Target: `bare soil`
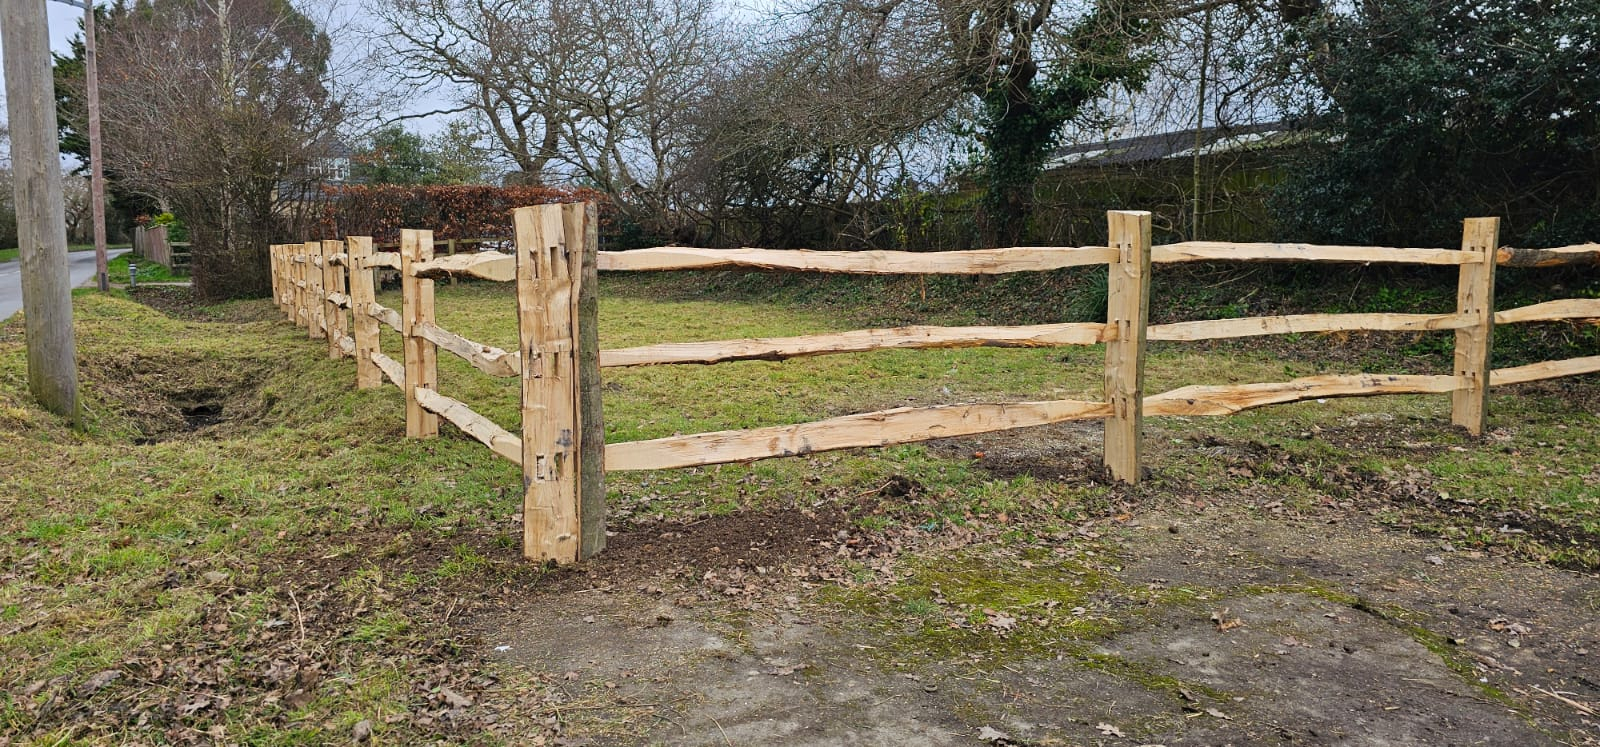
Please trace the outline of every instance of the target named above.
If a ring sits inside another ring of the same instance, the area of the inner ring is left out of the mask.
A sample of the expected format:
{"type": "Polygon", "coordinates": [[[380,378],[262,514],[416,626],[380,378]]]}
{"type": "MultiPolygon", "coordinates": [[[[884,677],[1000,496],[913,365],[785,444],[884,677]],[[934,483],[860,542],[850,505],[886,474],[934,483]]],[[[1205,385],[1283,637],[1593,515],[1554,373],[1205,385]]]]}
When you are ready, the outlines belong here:
{"type": "Polygon", "coordinates": [[[1000,662],[965,659],[908,668],[872,654],[889,642],[806,598],[805,584],[775,583],[754,597],[669,584],[580,590],[541,600],[522,613],[474,620],[485,656],[554,675],[574,710],[570,727],[599,744],[973,744],[987,726],[1017,744],[1596,744],[1597,721],[1555,695],[1589,703],[1599,699],[1600,582],[1588,575],[1442,549],[1438,541],[1396,534],[1361,521],[1264,518],[1224,509],[1148,515],[1112,530],[1129,555],[1114,578],[1130,587],[1190,590],[1189,599],[1125,619],[1132,624],[1109,638],[1086,642],[1118,665],[1047,649],[1000,662]]]}
{"type": "MultiPolygon", "coordinates": [[[[827,596],[833,585],[853,586],[847,570],[872,540],[828,534],[841,521],[821,522],[786,510],[707,521],[696,535],[671,527],[642,527],[614,540],[613,551],[590,567],[599,583],[465,622],[480,639],[476,651],[490,660],[543,673],[556,683],[547,703],[560,712],[569,737],[588,744],[958,745],[1179,744],[1511,745],[1600,744],[1600,613],[1600,581],[1597,576],[1454,547],[1442,539],[1403,532],[1370,518],[1418,493],[1399,482],[1353,471],[1335,476],[1351,499],[1308,510],[1285,511],[1260,496],[1155,495],[1132,491],[1117,498],[1140,509],[1090,521],[1077,534],[1045,545],[1102,547],[1107,590],[1099,600],[1116,631],[1049,646],[999,643],[970,652],[903,656],[905,642],[827,596]],[[795,550],[735,557],[747,545],[795,550]],[[829,555],[847,560],[819,568],[829,555]]],[[[973,456],[998,475],[1081,480],[1099,479],[1083,427],[1065,426],[1018,434],[938,443],[937,451],[973,456]]],[[[1019,563],[1016,545],[988,536],[944,537],[896,548],[908,557],[972,552],[999,567],[1019,563]]],[[[1165,448],[1197,448],[1267,476],[1301,468],[1259,443],[1214,441],[1165,448]]],[[[1412,423],[1373,422],[1326,429],[1320,436],[1347,442],[1428,440],[1412,423]]]]}
{"type": "MultiPolygon", "coordinates": [[[[1400,531],[1371,517],[1396,506],[1432,510],[1416,485],[1352,470],[1324,477],[1349,499],[1297,511],[1273,505],[1270,494],[1221,496],[1141,489],[1113,493],[1102,513],[1072,534],[1036,543],[1060,553],[1096,547],[1104,581],[1095,609],[1115,622],[1113,633],[1009,648],[1005,630],[976,652],[904,651],[906,643],[829,594],[840,587],[874,594],[859,576],[914,558],[977,557],[997,568],[1018,566],[1019,548],[1001,533],[953,528],[927,535],[863,531],[853,519],[889,511],[918,494],[918,485],[893,480],[848,508],[785,506],[687,521],[632,521],[616,527],[606,553],[573,569],[530,569],[497,537],[514,532],[514,522],[438,537],[403,535],[375,524],[359,545],[384,549],[374,555],[268,569],[262,581],[296,579],[309,626],[332,625],[324,638],[346,637],[359,604],[335,592],[336,581],[374,561],[388,576],[435,567],[463,542],[492,558],[495,572],[431,584],[407,603],[408,615],[455,632],[448,645],[407,660],[434,709],[413,714],[418,733],[452,734],[465,723],[513,735],[545,734],[550,744],[797,745],[1220,745],[1224,744],[1461,745],[1600,744],[1600,611],[1600,577],[1457,547],[1442,539],[1400,531]],[[542,684],[512,700],[495,690],[505,667],[542,684]],[[474,701],[463,709],[441,699],[441,687],[474,701]]],[[[1087,481],[1104,479],[1092,455],[1093,428],[1063,426],[934,444],[936,453],[970,456],[997,475],[1087,481]]],[[[1306,469],[1259,442],[1217,439],[1181,444],[1154,436],[1156,449],[1195,449],[1266,478],[1306,469]]],[[[1316,434],[1345,443],[1430,443],[1427,427],[1373,418],[1316,434]]]]}

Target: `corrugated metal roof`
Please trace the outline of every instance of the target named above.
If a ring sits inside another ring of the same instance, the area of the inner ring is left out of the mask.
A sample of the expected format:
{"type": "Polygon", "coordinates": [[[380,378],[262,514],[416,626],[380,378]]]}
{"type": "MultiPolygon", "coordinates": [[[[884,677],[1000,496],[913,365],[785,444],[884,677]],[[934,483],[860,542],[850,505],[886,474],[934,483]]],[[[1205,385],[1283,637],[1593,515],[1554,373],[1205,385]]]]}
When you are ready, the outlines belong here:
{"type": "MultiPolygon", "coordinates": [[[[1196,130],[1189,129],[1165,133],[1131,137],[1095,143],[1083,143],[1058,148],[1046,162],[1046,168],[1089,167],[1134,164],[1195,155],[1196,130]]],[[[1302,142],[1309,132],[1302,122],[1284,120],[1275,122],[1209,127],[1200,132],[1202,155],[1274,147],[1302,142]]]]}

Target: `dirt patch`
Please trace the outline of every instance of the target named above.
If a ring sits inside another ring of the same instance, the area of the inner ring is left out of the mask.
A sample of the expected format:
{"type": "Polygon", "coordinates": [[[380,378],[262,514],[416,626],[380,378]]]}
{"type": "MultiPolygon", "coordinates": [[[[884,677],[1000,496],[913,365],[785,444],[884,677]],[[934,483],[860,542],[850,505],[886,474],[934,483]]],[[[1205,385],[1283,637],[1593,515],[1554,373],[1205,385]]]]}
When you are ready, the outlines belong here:
{"type": "Polygon", "coordinates": [[[811,510],[788,508],[714,516],[686,523],[667,522],[637,525],[608,539],[607,550],[587,565],[591,577],[638,578],[641,573],[770,568],[783,564],[816,562],[830,554],[839,531],[848,533],[849,515],[834,506],[811,510]]]}
{"type": "MultiPolygon", "coordinates": [[[[1108,567],[1117,579],[1109,601],[1118,629],[1107,637],[1064,638],[1003,655],[886,654],[902,646],[869,621],[818,600],[808,583],[776,584],[763,595],[728,597],[686,578],[671,586],[599,589],[547,599],[479,621],[483,656],[552,678],[545,704],[563,714],[564,733],[592,744],[793,744],[797,745],[1140,744],[1584,744],[1598,723],[1545,691],[1592,704],[1600,693],[1588,673],[1599,633],[1590,608],[1600,596],[1596,579],[1477,555],[1450,554],[1442,567],[1425,558],[1439,552],[1437,542],[1381,533],[1362,523],[1331,527],[1207,510],[1131,523],[1107,535],[1128,554],[1108,567]]],[[[974,651],[1005,651],[1008,629],[988,625],[997,641],[974,651]]],[[[1014,552],[993,547],[992,564],[1013,562],[1014,552]]],[[[991,620],[1018,610],[985,610],[991,620]]]]}
{"type": "Polygon", "coordinates": [[[274,307],[263,304],[241,303],[210,304],[201,300],[190,286],[141,286],[129,290],[130,297],[170,317],[189,321],[241,323],[281,319],[274,307]]]}
{"type": "MultiPolygon", "coordinates": [[[[1283,665],[1299,654],[1322,656],[1328,642],[1351,657],[1374,651],[1340,639],[1340,625],[1381,625],[1427,649],[1472,691],[1459,696],[1491,711],[1509,706],[1545,733],[1576,744],[1600,744],[1600,720],[1548,694],[1554,692],[1591,704],[1600,698],[1600,686],[1590,674],[1600,653],[1600,624],[1593,614],[1600,604],[1600,581],[1593,574],[1566,572],[1456,548],[1448,542],[1383,531],[1357,518],[1339,522],[1250,519],[1215,510],[1198,515],[1151,517],[1144,526],[1127,530],[1127,542],[1140,556],[1126,567],[1127,580],[1176,589],[1205,589],[1188,608],[1202,617],[1223,609],[1241,624],[1221,633],[1249,640],[1264,631],[1284,638],[1257,642],[1271,648],[1240,662],[1256,666],[1262,658],[1283,665]],[[1280,608],[1249,599],[1279,599],[1284,606],[1335,605],[1319,618],[1303,615],[1295,623],[1286,622],[1280,608]],[[1296,626],[1308,626],[1309,636],[1294,633],[1296,626]],[[1278,593],[1301,598],[1283,602],[1278,593]]],[[[1469,737],[1471,716],[1457,713],[1458,735],[1414,739],[1414,743],[1521,743],[1469,737]]],[[[1418,675],[1401,675],[1346,684],[1350,692],[1380,694],[1418,675]]],[[[1425,678],[1424,689],[1455,691],[1425,678]]]]}
{"type": "Polygon", "coordinates": [[[260,389],[271,372],[265,363],[248,359],[218,360],[200,354],[167,353],[159,354],[108,354],[85,359],[81,370],[101,408],[118,420],[135,443],[146,444],[188,438],[212,438],[235,435],[248,430],[267,407],[260,389]]]}

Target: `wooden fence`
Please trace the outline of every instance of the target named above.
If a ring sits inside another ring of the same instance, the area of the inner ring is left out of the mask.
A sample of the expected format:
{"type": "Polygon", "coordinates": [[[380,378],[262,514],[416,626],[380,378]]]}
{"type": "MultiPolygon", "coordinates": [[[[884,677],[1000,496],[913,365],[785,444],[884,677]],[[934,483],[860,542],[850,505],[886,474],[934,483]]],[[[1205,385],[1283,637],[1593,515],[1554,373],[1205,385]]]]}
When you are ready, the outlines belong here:
{"type": "Polygon", "coordinates": [[[190,252],[191,244],[187,242],[169,242],[166,226],[156,226],[152,228],[137,225],[134,230],[133,251],[135,255],[163,265],[174,271],[186,271],[190,263],[190,252]]]}
{"type": "Polygon", "coordinates": [[[314,339],[325,339],[330,357],[354,356],[358,387],[377,387],[387,378],[404,392],[408,438],[437,436],[441,417],[524,469],[524,554],[531,559],[569,564],[605,546],[603,472],[690,467],[904,443],[1081,420],[1104,421],[1104,462],[1113,478],[1130,484],[1140,479],[1142,417],[1227,415],[1267,405],[1321,398],[1420,393],[1451,394],[1453,422],[1477,436],[1485,430],[1489,387],[1600,371],[1600,355],[1491,370],[1489,353],[1495,324],[1600,318],[1600,299],[1565,299],[1494,312],[1495,268],[1600,263],[1600,244],[1525,251],[1498,246],[1496,218],[1467,219],[1461,249],[1407,248],[1196,242],[1152,246],[1149,212],[1109,212],[1107,247],[1025,247],[930,253],[821,251],[664,247],[623,252],[600,252],[593,204],[529,206],[515,211],[515,253],[480,252],[435,258],[431,231],[405,230],[397,252],[374,252],[370,237],[271,247],[275,295],[282,310],[314,339]],[[1105,349],[1105,399],[905,407],[798,424],[605,444],[601,418],[601,368],[764,360],[898,348],[1033,347],[1103,344],[1105,349]],[[673,343],[601,351],[597,340],[597,271],[656,271],[730,268],[864,274],[991,274],[1049,270],[1088,265],[1109,266],[1107,322],[965,327],[916,326],[775,338],[673,343]],[[1218,260],[1442,265],[1459,267],[1458,304],[1454,313],[1305,314],[1148,325],[1151,264],[1218,260]],[[1312,376],[1284,382],[1189,386],[1153,395],[1144,395],[1145,343],[1355,330],[1456,332],[1454,372],[1446,375],[1361,374],[1312,376]],[[435,324],[433,279],[457,275],[515,283],[520,347],[510,352],[470,340],[435,324]],[[486,375],[521,378],[520,436],[438,391],[436,356],[439,349],[461,357],[486,375]],[[402,277],[402,310],[375,303],[373,269],[397,269],[402,277]],[[378,349],[380,324],[402,334],[403,361],[392,360],[378,349]]]}

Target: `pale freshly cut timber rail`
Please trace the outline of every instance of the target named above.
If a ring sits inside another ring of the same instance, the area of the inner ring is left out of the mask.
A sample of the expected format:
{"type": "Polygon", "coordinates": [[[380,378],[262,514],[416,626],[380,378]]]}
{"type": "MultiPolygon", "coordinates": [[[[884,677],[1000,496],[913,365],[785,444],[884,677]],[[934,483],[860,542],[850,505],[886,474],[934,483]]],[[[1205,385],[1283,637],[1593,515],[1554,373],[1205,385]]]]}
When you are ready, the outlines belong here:
{"type": "Polygon", "coordinates": [[[670,343],[600,351],[600,367],[618,367],[666,364],[705,364],[744,360],[780,360],[797,357],[891,349],[961,348],[966,347],[1041,347],[1071,345],[1091,345],[1104,341],[1106,325],[1095,323],[1067,323],[1010,327],[971,326],[965,327],[912,326],[777,338],[757,338],[721,341],[670,343]]]}
{"type": "Polygon", "coordinates": [[[520,358],[504,350],[475,342],[442,328],[430,322],[416,324],[413,329],[414,333],[453,353],[488,375],[500,377],[511,377],[520,374],[520,358]]]}
{"type": "Polygon", "coordinates": [[[776,250],[747,248],[735,249],[713,249],[686,247],[658,247],[627,251],[598,253],[598,270],[603,271],[695,270],[733,268],[861,274],[992,274],[1052,270],[1085,265],[1106,264],[1116,259],[1116,252],[1108,247],[1018,247],[978,250],[933,252],[776,250]]]}
{"type": "Polygon", "coordinates": [[[1546,249],[1532,249],[1501,247],[1496,250],[1496,263],[1503,266],[1541,268],[1571,265],[1600,265],[1600,243],[1587,243],[1546,249]]]}
{"type": "Polygon", "coordinates": [[[715,432],[605,445],[605,467],[607,471],[666,469],[747,461],[851,448],[884,446],[1072,421],[1102,419],[1112,414],[1109,403],[1061,400],[1002,404],[972,404],[898,408],[890,410],[845,416],[809,423],[744,430],[715,432]]]}
{"type": "Polygon", "coordinates": [[[1575,319],[1600,319],[1600,299],[1562,299],[1496,312],[1494,316],[1494,324],[1504,324],[1575,319]]]}
{"type": "Polygon", "coordinates": [[[1184,387],[1144,398],[1145,415],[1166,416],[1223,416],[1258,407],[1315,399],[1415,393],[1449,393],[1457,388],[1456,377],[1448,375],[1388,375],[1358,374],[1354,375],[1329,375],[1299,378],[1286,382],[1231,385],[1200,385],[1184,387]]]}
{"type": "Polygon", "coordinates": [[[404,389],[406,382],[404,367],[402,363],[393,359],[378,351],[372,351],[371,359],[388,379],[399,388],[404,389]]]}
{"type": "Polygon", "coordinates": [[[1201,261],[1306,261],[1443,265],[1457,265],[1481,262],[1481,257],[1461,251],[1435,248],[1398,248],[1351,246],[1331,246],[1291,243],[1182,242],[1152,246],[1151,258],[1154,263],[1201,261]]]}
{"type": "Polygon", "coordinates": [[[399,312],[381,305],[375,302],[368,305],[367,314],[371,317],[376,319],[390,327],[396,331],[401,331],[403,327],[402,319],[399,312]]]}
{"type": "Polygon", "coordinates": [[[601,253],[593,204],[521,207],[514,212],[516,253],[476,252],[435,256],[431,230],[402,229],[399,252],[374,253],[370,236],[268,247],[274,294],[283,312],[314,338],[326,337],[329,357],[356,356],[358,388],[394,383],[405,397],[408,438],[435,437],[442,418],[523,469],[523,555],[539,562],[567,563],[589,556],[606,545],[604,471],[684,468],[956,437],[1073,421],[1102,420],[1105,464],[1112,479],[1132,484],[1142,479],[1143,416],[1224,416],[1264,406],[1341,397],[1451,394],[1451,421],[1476,435],[1487,428],[1488,388],[1600,372],[1600,355],[1490,370],[1490,346],[1495,324],[1600,319],[1600,299],[1569,298],[1495,312],[1494,289],[1496,267],[1600,266],[1600,243],[1533,250],[1499,247],[1497,218],[1466,218],[1460,250],[1277,243],[1184,242],[1151,247],[1149,212],[1108,211],[1107,246],[1006,248],[951,252],[825,251],[668,247],[601,253]],[[1104,401],[1071,400],[908,407],[804,423],[605,444],[601,401],[602,367],[718,363],[898,349],[1088,345],[1105,343],[1104,401]],[[1106,323],[860,329],[782,337],[663,343],[600,351],[596,271],[740,269],[861,274],[999,274],[1107,264],[1106,323]],[[1458,294],[1454,313],[1301,314],[1149,325],[1151,263],[1197,261],[1389,263],[1456,267],[1458,294]],[[1449,375],[1319,375],[1284,382],[1189,386],[1145,397],[1146,340],[1189,341],[1277,334],[1365,331],[1427,332],[1454,331],[1455,363],[1449,375]],[[434,281],[458,276],[517,283],[518,349],[487,346],[440,327],[434,313],[434,281]],[[520,431],[504,428],[438,390],[437,350],[442,347],[488,375],[520,378],[520,431]],[[404,303],[399,311],[376,304],[376,268],[399,269],[404,303]],[[405,357],[398,361],[379,352],[381,323],[400,331],[405,357]]]}
{"type": "Polygon", "coordinates": [[[496,454],[520,466],[522,462],[522,440],[503,428],[470,409],[465,403],[429,389],[417,388],[414,392],[418,402],[425,408],[454,424],[464,432],[486,445],[496,454]]]}
{"type": "Polygon", "coordinates": [[[1438,314],[1363,313],[1359,314],[1309,314],[1198,321],[1151,325],[1148,329],[1148,339],[1154,341],[1192,341],[1278,334],[1350,331],[1418,331],[1459,329],[1471,325],[1475,321],[1457,314],[1438,314]]]}
{"type": "Polygon", "coordinates": [[[1488,378],[1491,386],[1516,384],[1555,378],[1600,372],[1600,356],[1591,356],[1557,361],[1548,361],[1510,368],[1495,369],[1488,378]]]}
{"type": "Polygon", "coordinates": [[[412,265],[412,272],[416,277],[427,278],[436,278],[460,275],[501,282],[510,282],[516,279],[516,258],[512,255],[495,252],[476,252],[478,253],[449,255],[412,265]]]}

